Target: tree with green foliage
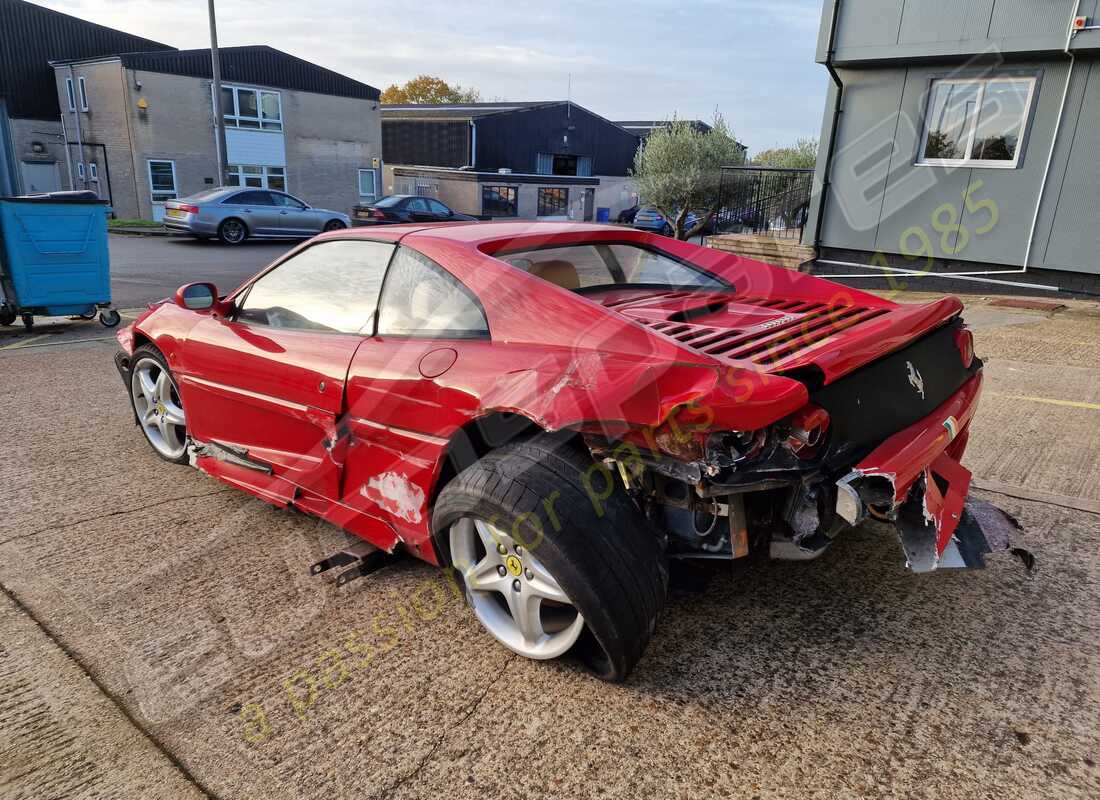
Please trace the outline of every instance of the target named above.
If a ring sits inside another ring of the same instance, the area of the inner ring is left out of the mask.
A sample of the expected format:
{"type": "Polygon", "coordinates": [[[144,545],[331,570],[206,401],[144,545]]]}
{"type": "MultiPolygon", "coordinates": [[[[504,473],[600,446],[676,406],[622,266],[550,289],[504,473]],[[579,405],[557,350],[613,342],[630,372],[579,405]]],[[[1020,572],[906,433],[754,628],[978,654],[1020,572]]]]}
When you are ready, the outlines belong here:
{"type": "Polygon", "coordinates": [[[402,87],[392,83],[381,95],[381,103],[386,104],[434,104],[478,102],[481,96],[476,89],[450,85],[438,77],[427,75],[421,75],[407,81],[402,87]]]}
{"type": "Polygon", "coordinates": [[[818,139],[810,137],[799,138],[793,146],[772,148],[756,154],[752,159],[752,164],[762,166],[810,169],[815,168],[818,154],[818,139]]]}
{"type": "Polygon", "coordinates": [[[636,152],[632,174],[642,202],[656,208],[669,223],[677,239],[687,240],[707,227],[720,205],[721,166],[741,165],[744,161],[744,149],[736,140],[722,117],[717,114],[710,131],[699,131],[691,121],[673,119],[667,126],[656,129],[636,152]],[[688,212],[694,212],[698,217],[697,224],[685,230],[688,212]]]}

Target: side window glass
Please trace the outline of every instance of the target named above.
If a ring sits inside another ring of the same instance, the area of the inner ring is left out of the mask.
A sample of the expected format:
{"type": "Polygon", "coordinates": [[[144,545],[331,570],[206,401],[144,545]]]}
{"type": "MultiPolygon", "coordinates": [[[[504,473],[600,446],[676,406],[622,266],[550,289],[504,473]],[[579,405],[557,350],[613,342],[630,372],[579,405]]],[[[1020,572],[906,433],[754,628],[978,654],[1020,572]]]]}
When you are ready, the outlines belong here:
{"type": "Polygon", "coordinates": [[[438,201],[432,199],[428,199],[427,202],[432,213],[439,216],[450,216],[450,212],[448,208],[438,201]]]}
{"type": "Polygon", "coordinates": [[[315,244],[295,255],[255,281],[250,288],[237,314],[237,321],[280,328],[370,335],[383,278],[395,245],[368,241],[334,241],[315,244]]]}
{"type": "Polygon", "coordinates": [[[401,247],[395,255],[388,272],[380,305],[378,335],[400,335],[470,337],[486,337],[489,333],[487,321],[473,294],[452,275],[430,259],[407,247],[401,247]]]}
{"type": "Polygon", "coordinates": [[[258,191],[247,191],[241,192],[231,197],[228,202],[237,205],[264,205],[269,206],[274,204],[268,192],[258,191]]]}
{"type": "Polygon", "coordinates": [[[407,206],[407,211],[418,213],[428,213],[428,207],[426,201],[421,198],[413,198],[408,201],[407,206]]]}
{"type": "Polygon", "coordinates": [[[270,193],[275,205],[282,207],[296,209],[301,209],[305,206],[290,196],[278,193],[270,193]]]}

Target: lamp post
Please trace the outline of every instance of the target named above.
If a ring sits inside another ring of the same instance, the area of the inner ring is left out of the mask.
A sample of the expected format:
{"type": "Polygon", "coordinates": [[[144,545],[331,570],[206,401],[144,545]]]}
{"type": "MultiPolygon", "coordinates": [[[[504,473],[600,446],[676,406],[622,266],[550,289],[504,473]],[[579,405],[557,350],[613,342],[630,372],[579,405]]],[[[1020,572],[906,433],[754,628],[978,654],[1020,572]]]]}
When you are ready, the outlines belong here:
{"type": "Polygon", "coordinates": [[[214,0],[208,0],[208,12],[210,32],[212,70],[214,102],[213,104],[215,120],[217,157],[218,157],[218,171],[217,186],[224,187],[227,170],[227,159],[224,114],[222,107],[221,68],[217,37],[216,22],[214,0]]]}

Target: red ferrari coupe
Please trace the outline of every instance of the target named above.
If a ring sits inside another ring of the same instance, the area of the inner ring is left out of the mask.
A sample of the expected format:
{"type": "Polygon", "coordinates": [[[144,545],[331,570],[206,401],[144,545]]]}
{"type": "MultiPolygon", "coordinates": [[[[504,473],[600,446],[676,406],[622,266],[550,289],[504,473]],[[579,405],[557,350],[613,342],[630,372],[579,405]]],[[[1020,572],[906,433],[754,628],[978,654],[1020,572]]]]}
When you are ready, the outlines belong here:
{"type": "Polygon", "coordinates": [[[397,549],[454,571],[478,620],[508,649],[537,660],[577,652],[603,679],[625,678],[647,645],[665,601],[668,559],[809,559],[820,555],[846,529],[870,517],[895,525],[907,564],[915,571],[982,566],[985,553],[1008,549],[1013,520],[991,505],[967,498],[971,474],[960,464],[981,389],[982,368],[956,298],[905,306],[817,278],[635,230],[597,225],[511,222],[355,229],[320,235],[292,251],[224,298],[209,282],[186,285],[120,332],[118,361],[140,430],[163,460],[192,466],[269,502],[319,516],[374,546],[347,550],[313,566],[314,572],[359,561],[340,580],[367,573],[397,549]]]}

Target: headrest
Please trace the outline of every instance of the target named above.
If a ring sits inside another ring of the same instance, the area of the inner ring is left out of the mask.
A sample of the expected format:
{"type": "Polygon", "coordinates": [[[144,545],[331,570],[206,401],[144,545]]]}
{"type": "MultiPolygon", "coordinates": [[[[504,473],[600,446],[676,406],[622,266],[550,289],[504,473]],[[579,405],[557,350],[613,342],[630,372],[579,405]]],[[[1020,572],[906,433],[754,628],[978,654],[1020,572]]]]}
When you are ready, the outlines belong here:
{"type": "Polygon", "coordinates": [[[529,273],[535,276],[566,289],[571,290],[580,288],[580,279],[576,266],[570,262],[562,260],[546,260],[532,263],[529,269],[529,273]]]}

